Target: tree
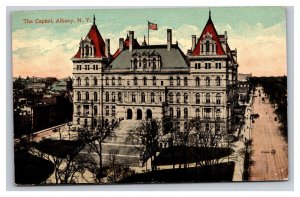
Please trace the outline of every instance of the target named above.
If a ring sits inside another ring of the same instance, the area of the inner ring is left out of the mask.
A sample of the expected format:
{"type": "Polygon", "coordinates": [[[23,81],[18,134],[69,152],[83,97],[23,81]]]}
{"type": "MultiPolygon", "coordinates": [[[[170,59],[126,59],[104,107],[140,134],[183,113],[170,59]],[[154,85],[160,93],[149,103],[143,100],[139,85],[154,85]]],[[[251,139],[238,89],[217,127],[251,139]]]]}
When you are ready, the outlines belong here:
{"type": "Polygon", "coordinates": [[[46,139],[42,141],[34,144],[35,149],[32,149],[31,153],[32,151],[36,155],[42,158],[46,159],[50,161],[54,164],[54,169],[55,183],[58,184],[72,183],[76,182],[76,178],[75,173],[83,173],[85,168],[84,164],[88,161],[78,153],[82,150],[85,144],[81,141],[76,141],[56,140],[46,139]]]}
{"type": "Polygon", "coordinates": [[[95,177],[98,182],[101,182],[101,179],[105,176],[103,168],[103,159],[102,150],[103,152],[102,144],[103,142],[114,135],[113,130],[118,124],[117,122],[111,125],[107,122],[102,123],[104,124],[97,125],[95,129],[91,129],[91,130],[86,127],[86,128],[80,130],[80,139],[82,139],[88,146],[88,152],[91,153],[96,153],[100,162],[97,165],[95,161],[91,161],[90,163],[91,165],[95,165],[93,168],[92,173],[95,173],[95,177]]]}
{"type": "Polygon", "coordinates": [[[150,119],[150,120],[143,121],[141,125],[135,130],[131,130],[129,133],[129,139],[131,139],[134,145],[138,145],[135,147],[140,150],[141,154],[141,162],[142,160],[143,164],[146,163],[149,158],[150,158],[151,162],[151,168],[152,170],[156,170],[156,166],[153,161],[156,159],[156,154],[158,150],[158,141],[160,136],[162,135],[161,122],[158,121],[154,119],[150,119]]]}

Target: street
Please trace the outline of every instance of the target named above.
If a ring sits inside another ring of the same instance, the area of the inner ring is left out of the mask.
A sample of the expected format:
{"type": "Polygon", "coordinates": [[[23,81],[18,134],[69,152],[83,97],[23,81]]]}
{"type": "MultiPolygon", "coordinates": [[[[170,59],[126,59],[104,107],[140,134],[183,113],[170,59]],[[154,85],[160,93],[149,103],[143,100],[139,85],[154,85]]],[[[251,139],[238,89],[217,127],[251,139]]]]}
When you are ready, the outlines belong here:
{"type": "Polygon", "coordinates": [[[278,180],[288,180],[288,146],[286,141],[280,134],[279,128],[280,124],[279,122],[274,120],[276,116],[274,112],[274,107],[269,102],[268,98],[266,97],[262,87],[258,87],[254,95],[255,95],[252,110],[253,114],[257,114],[260,116],[258,118],[254,118],[255,123],[252,123],[252,132],[253,146],[252,148],[253,152],[252,159],[254,163],[250,168],[250,181],[278,180]],[[264,96],[264,101],[262,99],[264,96]]]}

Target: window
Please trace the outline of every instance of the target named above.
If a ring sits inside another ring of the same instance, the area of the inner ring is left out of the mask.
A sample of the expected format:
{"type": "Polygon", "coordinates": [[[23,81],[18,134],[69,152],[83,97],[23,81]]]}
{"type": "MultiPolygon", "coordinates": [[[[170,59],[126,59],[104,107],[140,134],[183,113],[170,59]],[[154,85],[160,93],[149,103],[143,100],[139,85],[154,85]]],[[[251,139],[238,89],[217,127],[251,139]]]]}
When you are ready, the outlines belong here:
{"type": "Polygon", "coordinates": [[[94,101],[97,101],[98,100],[97,96],[98,96],[97,92],[94,92],[94,101]]]}
{"type": "Polygon", "coordinates": [[[106,102],[109,102],[109,92],[107,92],[105,93],[106,97],[106,102]]]}
{"type": "Polygon", "coordinates": [[[156,77],[154,75],[153,80],[153,86],[156,86],[156,77]]]}
{"type": "Polygon", "coordinates": [[[184,108],[184,118],[188,118],[188,109],[186,108],[184,108]]]}
{"type": "Polygon", "coordinates": [[[221,110],[220,109],[216,109],[216,118],[219,120],[221,117],[221,110]]]}
{"type": "Polygon", "coordinates": [[[138,85],[137,77],[134,77],[134,85],[138,85]]]}
{"type": "Polygon", "coordinates": [[[89,65],[85,65],[85,70],[89,70],[89,65]]]}
{"type": "Polygon", "coordinates": [[[196,93],[196,104],[200,104],[200,94],[198,93],[196,93]]]}
{"type": "Polygon", "coordinates": [[[209,124],[207,122],[205,125],[205,131],[208,132],[209,132],[209,124]]]}
{"type": "Polygon", "coordinates": [[[170,116],[172,119],[174,115],[174,111],[173,108],[171,108],[169,109],[170,115],[170,116]]]}
{"type": "Polygon", "coordinates": [[[77,92],[77,101],[81,101],[81,93],[79,92],[77,92]]]}
{"type": "Polygon", "coordinates": [[[107,116],[109,116],[109,106],[107,106],[105,107],[106,115],[107,116]]]}
{"type": "Polygon", "coordinates": [[[112,86],[115,86],[115,77],[113,77],[112,80],[112,86]]]}
{"type": "Polygon", "coordinates": [[[173,86],[173,77],[170,77],[170,86],[173,86]]]}
{"type": "Polygon", "coordinates": [[[201,69],[201,64],[199,63],[195,63],[195,69],[201,69]]]}
{"type": "Polygon", "coordinates": [[[145,103],[145,93],[143,91],[141,94],[141,102],[144,103],[145,103]]]}
{"type": "Polygon", "coordinates": [[[173,97],[174,97],[173,93],[170,93],[169,95],[169,99],[170,103],[173,103],[174,99],[173,97]]]}
{"type": "Polygon", "coordinates": [[[180,99],[181,95],[182,94],[178,93],[176,95],[176,102],[179,103],[180,103],[180,99]]]}
{"type": "Polygon", "coordinates": [[[122,85],[122,80],[120,76],[118,79],[118,85],[122,85]]]}
{"type": "Polygon", "coordinates": [[[156,58],[153,58],[153,67],[155,70],[156,66],[156,58]]]}
{"type": "Polygon", "coordinates": [[[96,77],[94,79],[94,85],[97,86],[98,85],[98,81],[96,77]]]}
{"type": "Polygon", "coordinates": [[[77,70],[81,70],[81,65],[77,65],[77,70]]]}
{"type": "Polygon", "coordinates": [[[106,77],[106,85],[109,85],[109,79],[110,78],[106,77]]]}
{"type": "Polygon", "coordinates": [[[85,81],[86,86],[89,86],[89,78],[87,77],[86,76],[85,81]]]}
{"type": "Polygon", "coordinates": [[[177,77],[177,86],[180,86],[181,85],[181,81],[180,77],[177,77]]]}
{"type": "Polygon", "coordinates": [[[122,102],[122,93],[120,92],[118,92],[118,101],[121,102],[122,102]]]}
{"type": "Polygon", "coordinates": [[[208,76],[206,79],[206,86],[210,86],[210,78],[208,76]]]}
{"type": "Polygon", "coordinates": [[[200,86],[200,78],[198,77],[196,77],[196,86],[200,86]]]}
{"type": "Polygon", "coordinates": [[[221,69],[221,63],[215,63],[216,67],[216,69],[221,69]]]}
{"type": "Polygon", "coordinates": [[[89,100],[89,92],[86,92],[86,100],[89,100]]]}
{"type": "Polygon", "coordinates": [[[147,59],[145,57],[143,60],[143,68],[146,68],[147,66],[147,59]]]}
{"type": "Polygon", "coordinates": [[[137,59],[134,59],[133,62],[134,69],[138,68],[137,67],[137,59]]]}
{"type": "Polygon", "coordinates": [[[81,111],[81,106],[79,104],[77,107],[77,115],[80,115],[81,111]]]}
{"type": "Polygon", "coordinates": [[[163,80],[162,82],[161,80],[161,86],[165,85],[164,84],[163,80]]]}
{"type": "Polygon", "coordinates": [[[155,95],[152,91],[150,98],[151,96],[151,102],[155,102],[155,95]]]}
{"type": "Polygon", "coordinates": [[[81,86],[81,78],[79,76],[77,80],[78,80],[78,86],[81,86]]]}
{"type": "Polygon", "coordinates": [[[205,69],[211,69],[211,63],[205,63],[205,69]]]}
{"type": "Polygon", "coordinates": [[[221,94],[219,93],[217,93],[216,98],[216,102],[217,104],[221,104],[221,94]]]}
{"type": "Polygon", "coordinates": [[[186,76],[184,79],[184,86],[188,86],[188,78],[186,76]]]}
{"type": "Polygon", "coordinates": [[[206,52],[209,52],[210,50],[210,45],[209,41],[206,41],[205,45],[206,43],[206,52]]]}
{"type": "Polygon", "coordinates": [[[220,134],[221,128],[219,123],[217,123],[215,127],[216,127],[215,131],[217,131],[215,132],[220,134]]]}
{"type": "Polygon", "coordinates": [[[216,80],[216,86],[220,86],[220,81],[221,83],[220,77],[217,77],[216,80]]]}
{"type": "Polygon", "coordinates": [[[97,115],[98,114],[98,110],[97,106],[94,106],[94,115],[97,115]]]}
{"type": "Polygon", "coordinates": [[[112,106],[112,116],[115,116],[115,110],[116,112],[115,106],[112,106]]]}
{"type": "Polygon", "coordinates": [[[196,118],[200,118],[200,111],[198,107],[195,111],[196,111],[196,118]]]}
{"type": "Polygon", "coordinates": [[[180,108],[177,108],[177,118],[179,119],[181,116],[181,112],[180,108]]]}
{"type": "Polygon", "coordinates": [[[208,92],[206,95],[206,103],[210,103],[210,94],[208,92]]]}
{"type": "Polygon", "coordinates": [[[136,97],[135,93],[132,93],[132,102],[136,103],[134,102],[136,102],[136,97]]]}
{"type": "Polygon", "coordinates": [[[115,102],[115,92],[112,92],[112,102],[115,102]]]}
{"type": "Polygon", "coordinates": [[[147,86],[147,78],[145,76],[143,80],[144,81],[144,85],[147,86]]]}
{"type": "Polygon", "coordinates": [[[77,123],[79,126],[80,122],[80,118],[77,118],[77,123]]]}
{"type": "Polygon", "coordinates": [[[184,93],[184,103],[188,103],[188,94],[186,93],[184,93]]]}
{"type": "Polygon", "coordinates": [[[184,129],[187,130],[188,128],[188,126],[187,122],[184,122],[184,129]]]}
{"type": "Polygon", "coordinates": [[[211,109],[209,108],[205,108],[204,111],[204,118],[206,119],[210,119],[210,115],[211,109]]]}

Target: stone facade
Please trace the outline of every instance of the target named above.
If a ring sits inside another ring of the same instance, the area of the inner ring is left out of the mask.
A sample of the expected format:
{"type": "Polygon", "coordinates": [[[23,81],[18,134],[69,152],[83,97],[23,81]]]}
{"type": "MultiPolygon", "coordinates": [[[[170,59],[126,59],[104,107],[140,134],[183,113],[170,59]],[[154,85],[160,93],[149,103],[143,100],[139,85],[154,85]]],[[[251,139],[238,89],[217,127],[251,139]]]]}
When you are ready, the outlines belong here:
{"type": "Polygon", "coordinates": [[[130,31],[126,39],[120,38],[119,47],[114,55],[110,55],[110,39],[104,41],[94,22],[86,38],[81,40],[78,52],[72,59],[73,63],[73,83],[74,105],[73,125],[80,127],[85,126],[94,127],[102,121],[118,121],[124,119],[139,119],[144,120],[150,118],[161,119],[167,117],[172,117],[179,120],[181,129],[187,128],[188,119],[199,118],[205,122],[207,127],[219,126],[230,128],[231,122],[231,111],[237,102],[237,51],[229,48],[227,41],[227,32],[222,35],[218,35],[210,16],[200,37],[192,36],[192,47],[185,55],[176,43],[172,44],[172,29],[167,29],[167,43],[163,45],[147,45],[146,40],[140,45],[134,37],[134,32],[130,31]]]}

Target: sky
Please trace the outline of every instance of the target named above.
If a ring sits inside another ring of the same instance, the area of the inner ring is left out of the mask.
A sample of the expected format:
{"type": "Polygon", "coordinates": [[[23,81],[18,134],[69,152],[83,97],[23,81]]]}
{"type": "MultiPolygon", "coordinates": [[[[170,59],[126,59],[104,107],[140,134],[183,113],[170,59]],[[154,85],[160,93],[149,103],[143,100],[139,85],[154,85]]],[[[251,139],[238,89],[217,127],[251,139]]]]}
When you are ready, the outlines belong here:
{"type": "MultiPolygon", "coordinates": [[[[44,77],[51,76],[62,78],[72,75],[72,63],[71,59],[76,53],[79,46],[80,38],[86,36],[92,24],[92,18],[95,13],[96,19],[96,24],[103,38],[109,38],[111,45],[111,54],[115,52],[118,46],[118,41],[120,37],[126,37],[128,31],[133,30],[139,43],[143,42],[144,36],[147,36],[147,21],[158,24],[158,31],[150,30],[150,44],[166,44],[166,30],[171,27],[173,36],[173,42],[178,41],[180,47],[184,53],[191,48],[191,35],[200,36],[208,18],[209,8],[204,7],[188,8],[149,8],[80,10],[17,11],[12,13],[12,33],[13,77],[23,76],[21,77],[31,76],[44,77]],[[56,23],[56,19],[73,19],[75,23],[56,23]],[[46,19],[52,19],[53,23],[38,23],[46,19]],[[27,23],[30,19],[33,23],[27,23]],[[76,19],[81,18],[81,22],[76,19]]],[[[233,50],[237,48],[238,61],[239,65],[239,73],[251,73],[255,76],[278,76],[287,75],[286,44],[286,16],[285,7],[211,7],[211,16],[218,34],[223,34],[227,30],[229,47],[233,50]]]]}

